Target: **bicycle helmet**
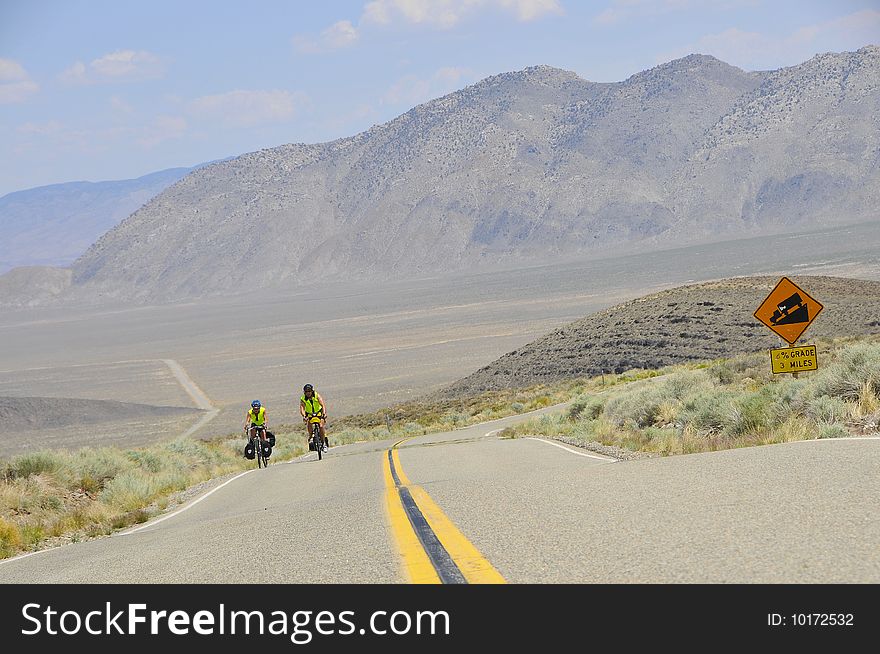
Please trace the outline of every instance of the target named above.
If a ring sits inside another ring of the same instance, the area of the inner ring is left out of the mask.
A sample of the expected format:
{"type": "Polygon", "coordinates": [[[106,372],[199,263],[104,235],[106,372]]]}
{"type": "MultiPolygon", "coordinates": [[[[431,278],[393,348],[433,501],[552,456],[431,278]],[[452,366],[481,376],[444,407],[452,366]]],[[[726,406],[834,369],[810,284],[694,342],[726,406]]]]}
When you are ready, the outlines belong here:
{"type": "Polygon", "coordinates": [[[258,400],[253,400],[251,404],[252,408],[257,409],[259,409],[261,406],[261,402],[258,400]]]}
{"type": "Polygon", "coordinates": [[[306,384],[303,388],[303,392],[312,391],[314,390],[312,385],[310,384],[306,384]]]}

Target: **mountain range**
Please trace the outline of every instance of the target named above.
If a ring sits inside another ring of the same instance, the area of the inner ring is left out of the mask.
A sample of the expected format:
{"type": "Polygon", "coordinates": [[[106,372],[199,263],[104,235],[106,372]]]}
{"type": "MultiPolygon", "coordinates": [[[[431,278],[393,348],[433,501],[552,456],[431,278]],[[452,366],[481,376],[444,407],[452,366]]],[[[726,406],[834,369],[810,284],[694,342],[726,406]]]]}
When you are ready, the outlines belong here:
{"type": "Polygon", "coordinates": [[[0,254],[0,274],[19,266],[69,266],[103,234],[133,213],[141,206],[194,169],[190,167],[169,169],[126,180],[94,182],[83,181],[49,185],[10,193],[0,198],[0,239],[5,246],[0,254]]]}
{"type": "Polygon", "coordinates": [[[706,55],[692,55],[646,70],[618,83],[595,83],[546,65],[500,74],[416,107],[393,120],[356,135],[322,144],[290,144],[254,152],[199,168],[169,186],[104,235],[73,263],[66,275],[40,268],[0,287],[0,300],[10,304],[58,298],[79,302],[124,301],[172,301],[258,289],[291,289],[323,279],[411,277],[597,256],[877,220],[880,189],[880,47],[871,45],[854,52],[820,54],[799,65],[772,71],[747,72],[706,55]],[[48,293],[29,292],[29,277],[56,282],[48,293]]]}

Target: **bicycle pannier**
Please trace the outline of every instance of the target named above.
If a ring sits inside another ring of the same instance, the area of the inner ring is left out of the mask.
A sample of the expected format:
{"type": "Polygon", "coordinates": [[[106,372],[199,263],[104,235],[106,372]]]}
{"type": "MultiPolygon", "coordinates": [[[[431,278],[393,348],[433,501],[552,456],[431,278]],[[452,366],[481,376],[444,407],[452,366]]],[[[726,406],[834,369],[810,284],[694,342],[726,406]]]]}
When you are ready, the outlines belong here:
{"type": "Polygon", "coordinates": [[[253,460],[255,457],[255,451],[252,444],[249,440],[244,449],[244,454],[245,458],[253,460]]]}

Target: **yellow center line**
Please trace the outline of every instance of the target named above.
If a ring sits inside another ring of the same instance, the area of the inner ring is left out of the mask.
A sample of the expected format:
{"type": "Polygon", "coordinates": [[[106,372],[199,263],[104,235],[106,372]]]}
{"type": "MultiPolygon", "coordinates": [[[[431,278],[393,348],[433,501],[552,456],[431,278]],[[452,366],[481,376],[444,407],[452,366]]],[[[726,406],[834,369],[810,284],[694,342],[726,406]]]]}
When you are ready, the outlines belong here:
{"type": "Polygon", "coordinates": [[[403,560],[404,569],[411,584],[440,584],[440,579],[410,523],[405,511],[391,473],[390,464],[387,457],[383,457],[383,469],[386,487],[386,509],[398,550],[403,560]]]}
{"type": "MultiPolygon", "coordinates": [[[[482,554],[461,532],[444,513],[427,492],[410,481],[403,471],[399,458],[398,445],[405,441],[400,441],[392,446],[392,458],[401,487],[406,487],[432,530],[468,583],[483,584],[494,584],[507,583],[503,577],[482,554]]],[[[386,497],[393,529],[410,576],[415,581],[418,574],[424,574],[423,566],[426,561],[430,567],[430,561],[424,551],[406,515],[391,473],[390,464],[385,456],[386,497]],[[410,549],[417,544],[421,556],[417,558],[410,549]],[[401,531],[407,532],[404,536],[401,531]]],[[[439,578],[434,572],[435,581],[422,583],[439,583],[439,578]]]]}

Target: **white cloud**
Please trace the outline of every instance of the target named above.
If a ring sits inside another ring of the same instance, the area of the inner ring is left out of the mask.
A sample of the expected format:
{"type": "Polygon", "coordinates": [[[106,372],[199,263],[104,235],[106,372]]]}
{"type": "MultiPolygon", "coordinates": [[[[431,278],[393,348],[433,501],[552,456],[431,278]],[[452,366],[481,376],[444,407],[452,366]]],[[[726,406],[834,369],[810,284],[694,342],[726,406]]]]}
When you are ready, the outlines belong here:
{"type": "Polygon", "coordinates": [[[56,120],[51,120],[44,123],[38,123],[28,122],[21,125],[17,128],[17,132],[24,134],[47,135],[56,134],[60,132],[63,127],[61,123],[56,120]]]}
{"type": "Polygon", "coordinates": [[[722,10],[728,10],[743,6],[752,6],[759,4],[758,0],[613,0],[610,5],[594,17],[594,22],[604,25],[613,25],[631,19],[642,19],[677,11],[704,8],[722,10]]]}
{"type": "Polygon", "coordinates": [[[499,10],[514,14],[519,21],[530,21],[547,14],[562,14],[562,8],[558,0],[372,0],[365,5],[361,19],[363,23],[388,24],[400,20],[413,24],[425,24],[443,29],[453,27],[470,14],[480,10],[499,10]]]}
{"type": "Polygon", "coordinates": [[[39,90],[39,85],[35,82],[28,80],[27,81],[8,83],[0,83],[0,104],[12,104],[21,103],[39,90]]]}
{"type": "Polygon", "coordinates": [[[438,70],[428,78],[420,78],[414,75],[407,75],[398,80],[384,95],[382,99],[383,104],[410,107],[444,95],[460,88],[475,77],[471,70],[451,67],[445,67],[438,70]]]}
{"type": "Polygon", "coordinates": [[[159,58],[151,53],[143,51],[122,50],[104,56],[91,62],[91,68],[99,75],[110,78],[128,78],[142,76],[154,76],[161,71],[162,66],[159,58]]]}
{"type": "Polygon", "coordinates": [[[151,125],[143,129],[141,136],[137,138],[137,143],[146,148],[151,148],[165,141],[182,137],[186,133],[188,126],[187,122],[184,117],[163,115],[156,118],[151,125]]]}
{"type": "Polygon", "coordinates": [[[277,90],[265,91],[234,90],[226,93],[200,97],[190,102],[187,107],[189,113],[204,119],[217,121],[228,127],[253,127],[261,124],[286,121],[293,117],[297,109],[306,102],[305,98],[286,91],[277,90]]]}
{"type": "Polygon", "coordinates": [[[118,118],[122,118],[131,116],[135,113],[135,109],[131,105],[121,98],[117,96],[110,97],[110,105],[112,113],[118,118]]]}
{"type": "Polygon", "coordinates": [[[20,81],[28,79],[28,76],[25,70],[18,62],[8,59],[0,58],[0,82],[5,82],[20,81]]]}
{"type": "Polygon", "coordinates": [[[58,78],[63,82],[72,84],[87,83],[88,81],[85,64],[79,61],[77,61],[70,67],[61,73],[58,78]]]}
{"type": "Polygon", "coordinates": [[[293,36],[293,44],[299,52],[319,53],[351,46],[357,41],[364,25],[389,25],[397,23],[426,26],[441,29],[450,29],[458,24],[468,16],[479,11],[493,10],[512,14],[518,21],[525,22],[535,20],[549,14],[560,15],[564,13],[559,0],[371,0],[365,4],[357,26],[347,20],[340,21],[323,31],[318,38],[301,35],[293,36]]]}
{"type": "Polygon", "coordinates": [[[343,20],[336,23],[322,32],[318,39],[314,39],[300,35],[293,38],[293,42],[297,50],[302,52],[317,53],[339,49],[353,45],[358,40],[358,30],[349,20],[343,20]]]}
{"type": "Polygon", "coordinates": [[[156,55],[146,51],[120,50],[105,55],[92,61],[88,66],[79,60],[59,75],[62,81],[73,84],[86,84],[115,81],[136,81],[160,78],[165,74],[165,62],[156,55]]]}
{"type": "Polygon", "coordinates": [[[26,71],[18,62],[8,59],[0,58],[0,104],[12,104],[21,103],[39,90],[39,85],[29,77],[26,71]]]}
{"type": "Polygon", "coordinates": [[[819,24],[804,26],[788,34],[778,35],[759,32],[748,32],[733,27],[720,33],[706,35],[689,45],[663,54],[656,59],[658,64],[693,53],[711,54],[721,60],[747,70],[767,70],[799,63],[810,58],[819,52],[853,50],[873,42],[877,42],[880,35],[880,11],[869,9],[844,16],[819,24]]]}
{"type": "Polygon", "coordinates": [[[840,36],[846,36],[863,45],[880,43],[880,10],[874,9],[865,9],[839,18],[819,26],[814,26],[817,35],[825,32],[840,36]]]}
{"type": "Polygon", "coordinates": [[[357,31],[350,21],[345,20],[336,23],[322,33],[322,39],[330,46],[336,48],[341,47],[345,47],[354,43],[357,39],[357,31]]]}
{"type": "Polygon", "coordinates": [[[527,22],[537,19],[547,14],[561,15],[564,13],[560,3],[556,0],[499,0],[499,5],[506,9],[512,10],[520,21],[527,22]]]}

